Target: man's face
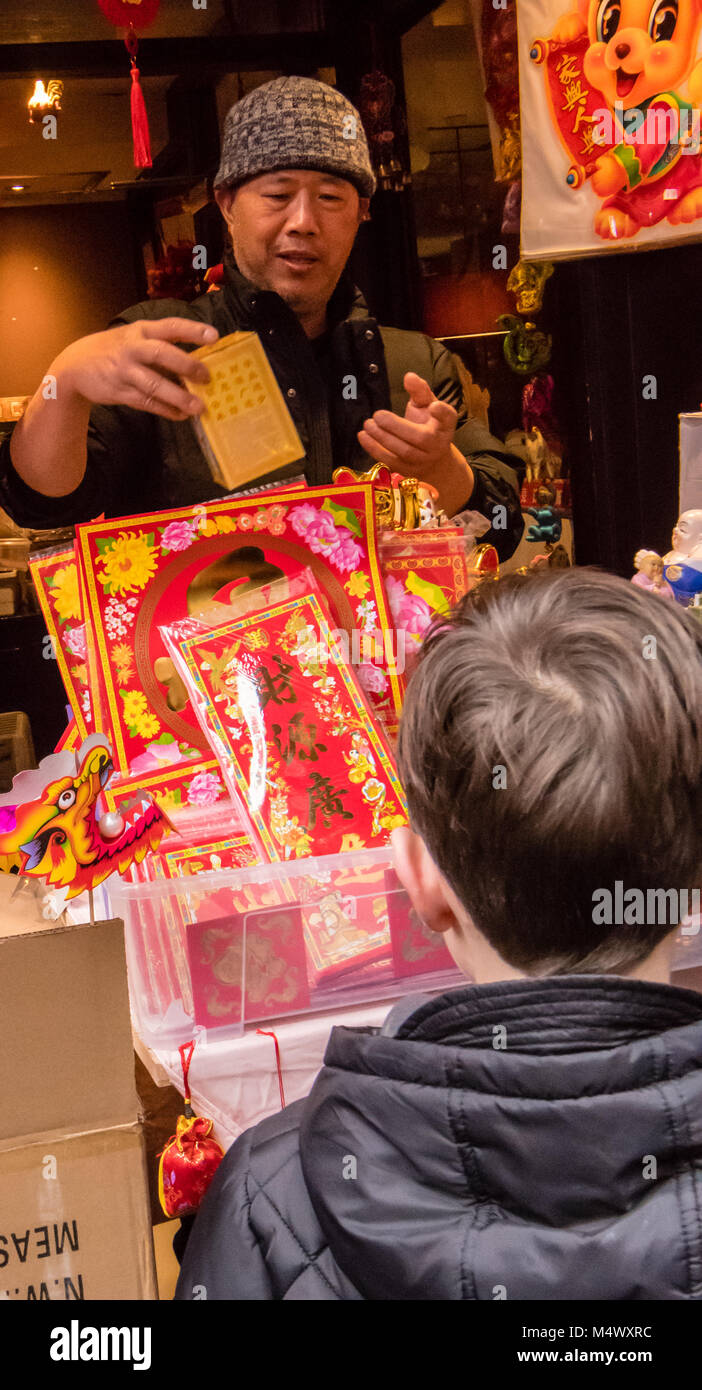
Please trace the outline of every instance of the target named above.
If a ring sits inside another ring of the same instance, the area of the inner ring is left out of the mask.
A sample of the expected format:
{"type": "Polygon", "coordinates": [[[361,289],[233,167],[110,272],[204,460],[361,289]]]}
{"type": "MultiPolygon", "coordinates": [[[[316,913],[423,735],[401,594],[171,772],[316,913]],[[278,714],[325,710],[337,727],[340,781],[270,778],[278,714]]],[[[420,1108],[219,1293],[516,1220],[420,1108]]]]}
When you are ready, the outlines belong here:
{"type": "Polygon", "coordinates": [[[257,176],[234,190],[217,189],[216,198],[228,225],[235,258],[242,273],[257,286],[277,292],[295,313],[308,314],[322,309],[329,300],[349,256],[360,222],[366,218],[369,200],[361,197],[349,181],[319,171],[283,170],[257,176]]]}

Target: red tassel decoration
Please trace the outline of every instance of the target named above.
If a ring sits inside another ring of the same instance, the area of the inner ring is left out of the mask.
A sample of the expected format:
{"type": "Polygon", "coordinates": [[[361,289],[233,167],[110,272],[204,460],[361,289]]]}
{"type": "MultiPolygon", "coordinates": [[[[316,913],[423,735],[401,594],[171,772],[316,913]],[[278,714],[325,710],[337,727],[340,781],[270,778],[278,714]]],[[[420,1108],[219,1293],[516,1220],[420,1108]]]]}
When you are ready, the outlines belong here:
{"type": "Polygon", "coordinates": [[[211,1136],[213,1122],[207,1118],[195,1115],[191,1107],[188,1074],[195,1045],[194,1041],[179,1048],[184,1080],[184,1114],[178,1118],[176,1135],[167,1142],[160,1156],[158,1179],[159,1199],[165,1215],[170,1218],[189,1214],[197,1210],[220,1162],[224,1155],[221,1147],[211,1136]]]}
{"type": "Polygon", "coordinates": [[[139,71],[134,62],[131,69],[132,84],[131,93],[131,112],[135,168],[152,168],[152,162],[148,121],[143,93],[139,80],[139,71]]]}

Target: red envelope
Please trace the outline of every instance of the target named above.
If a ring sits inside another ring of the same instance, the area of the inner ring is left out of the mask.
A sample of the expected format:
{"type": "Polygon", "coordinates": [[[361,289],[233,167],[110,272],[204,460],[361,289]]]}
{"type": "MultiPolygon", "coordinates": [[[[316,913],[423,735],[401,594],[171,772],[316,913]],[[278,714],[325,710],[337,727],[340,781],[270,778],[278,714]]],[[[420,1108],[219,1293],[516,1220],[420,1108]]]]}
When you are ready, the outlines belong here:
{"type": "Polygon", "coordinates": [[[288,905],[274,909],[266,909],[195,923],[188,930],[188,941],[195,1023],[209,1028],[260,1020],[303,1010],[310,1005],[300,908],[288,905]],[[242,953],[245,957],[245,973],[242,1011],[242,953]]]}
{"type": "Polygon", "coordinates": [[[395,976],[400,978],[437,971],[457,971],[458,969],[445,944],[442,936],[429,930],[421,920],[413,907],[410,899],[394,870],[387,869],[385,875],[393,963],[395,976]]]}

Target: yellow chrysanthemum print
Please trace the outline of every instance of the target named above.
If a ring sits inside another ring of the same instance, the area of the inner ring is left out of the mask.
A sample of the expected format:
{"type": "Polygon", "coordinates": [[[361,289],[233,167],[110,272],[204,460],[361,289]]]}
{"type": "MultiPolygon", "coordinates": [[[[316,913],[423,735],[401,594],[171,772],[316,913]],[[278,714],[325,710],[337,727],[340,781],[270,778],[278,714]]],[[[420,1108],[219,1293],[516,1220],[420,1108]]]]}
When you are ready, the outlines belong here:
{"type": "Polygon", "coordinates": [[[101,569],[96,572],[99,580],[111,594],[121,595],[143,589],[153,577],[158,561],[158,555],[152,543],[151,538],[137,532],[122,532],[108,549],[103,552],[101,569]]]}
{"type": "Polygon", "coordinates": [[[79,619],[81,615],[77,568],[75,563],[69,563],[56,571],[51,587],[51,592],[57,614],[62,622],[72,619],[79,619]]]}
{"type": "Polygon", "coordinates": [[[131,691],[123,695],[123,706],[125,723],[130,727],[135,726],[138,720],[148,712],[148,703],[145,695],[140,691],[131,691]]]}

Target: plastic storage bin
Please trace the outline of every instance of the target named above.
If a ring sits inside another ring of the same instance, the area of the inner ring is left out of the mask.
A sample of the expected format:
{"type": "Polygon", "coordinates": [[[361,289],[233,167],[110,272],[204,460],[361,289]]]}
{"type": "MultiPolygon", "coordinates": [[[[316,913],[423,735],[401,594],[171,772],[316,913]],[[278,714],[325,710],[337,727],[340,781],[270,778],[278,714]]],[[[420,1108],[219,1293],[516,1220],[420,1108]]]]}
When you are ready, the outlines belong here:
{"type": "Polygon", "coordinates": [[[391,849],[384,848],[229,871],[199,872],[179,879],[133,884],[118,882],[110,894],[112,909],[125,923],[132,1012],[136,1030],[149,1047],[175,1048],[201,1031],[222,1036],[239,1036],[247,1024],[260,1024],[284,1017],[402,995],[430,986],[434,989],[457,987],[463,978],[447,951],[442,937],[430,932],[419,919],[394,872],[391,849]]]}

